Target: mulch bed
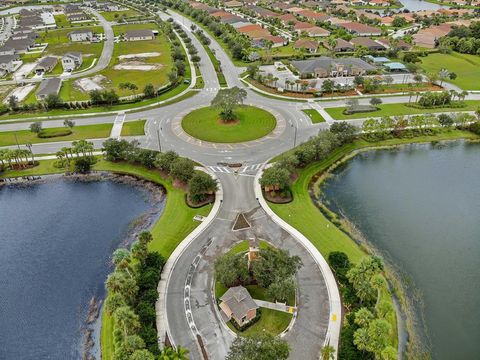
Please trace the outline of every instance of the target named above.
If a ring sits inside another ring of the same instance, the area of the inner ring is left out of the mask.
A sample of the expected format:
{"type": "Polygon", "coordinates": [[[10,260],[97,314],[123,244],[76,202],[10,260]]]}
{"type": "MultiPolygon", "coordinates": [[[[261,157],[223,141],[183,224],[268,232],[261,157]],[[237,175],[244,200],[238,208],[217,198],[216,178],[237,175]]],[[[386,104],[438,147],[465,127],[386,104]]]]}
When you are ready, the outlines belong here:
{"type": "Polygon", "coordinates": [[[263,193],[265,198],[270,202],[278,204],[286,204],[291,202],[292,200],[293,202],[293,197],[290,192],[289,196],[285,197],[283,197],[276,193],[275,196],[272,196],[271,192],[266,192],[264,191],[263,193]]]}
{"type": "Polygon", "coordinates": [[[215,200],[215,195],[213,194],[209,194],[204,201],[196,203],[192,202],[188,194],[185,194],[185,201],[187,205],[191,208],[200,208],[214,202],[215,200]]]}
{"type": "Polygon", "coordinates": [[[246,219],[245,215],[243,213],[239,213],[237,216],[236,220],[233,227],[233,230],[240,230],[250,228],[250,225],[246,219]]]}

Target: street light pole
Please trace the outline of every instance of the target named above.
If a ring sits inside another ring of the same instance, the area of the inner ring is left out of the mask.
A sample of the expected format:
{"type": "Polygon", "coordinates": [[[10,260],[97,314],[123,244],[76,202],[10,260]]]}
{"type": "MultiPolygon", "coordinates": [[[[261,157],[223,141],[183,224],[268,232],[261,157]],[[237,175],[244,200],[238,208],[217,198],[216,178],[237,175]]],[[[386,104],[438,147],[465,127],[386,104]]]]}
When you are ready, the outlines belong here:
{"type": "Polygon", "coordinates": [[[157,137],[159,152],[163,151],[162,150],[161,146],[160,131],[162,130],[161,126],[160,128],[157,128],[157,137]]]}
{"type": "Polygon", "coordinates": [[[294,130],[294,139],[293,146],[295,149],[296,145],[297,133],[297,128],[293,123],[292,121],[291,126],[294,130]]]}

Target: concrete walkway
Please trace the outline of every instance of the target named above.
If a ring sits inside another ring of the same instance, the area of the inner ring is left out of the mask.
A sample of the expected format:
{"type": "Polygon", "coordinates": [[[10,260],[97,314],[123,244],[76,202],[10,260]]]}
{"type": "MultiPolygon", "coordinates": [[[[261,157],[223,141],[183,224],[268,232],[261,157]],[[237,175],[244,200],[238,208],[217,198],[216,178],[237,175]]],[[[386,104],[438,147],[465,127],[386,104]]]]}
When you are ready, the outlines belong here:
{"type": "Polygon", "coordinates": [[[293,314],[294,313],[296,312],[296,307],[285,305],[287,304],[279,303],[275,303],[257,299],[254,299],[255,303],[260,307],[266,308],[274,310],[293,314]]]}
{"type": "Polygon", "coordinates": [[[115,119],[113,126],[111,130],[110,138],[114,138],[119,139],[121,135],[121,133],[123,126],[124,121],[126,116],[124,112],[123,113],[119,113],[115,119]]]}

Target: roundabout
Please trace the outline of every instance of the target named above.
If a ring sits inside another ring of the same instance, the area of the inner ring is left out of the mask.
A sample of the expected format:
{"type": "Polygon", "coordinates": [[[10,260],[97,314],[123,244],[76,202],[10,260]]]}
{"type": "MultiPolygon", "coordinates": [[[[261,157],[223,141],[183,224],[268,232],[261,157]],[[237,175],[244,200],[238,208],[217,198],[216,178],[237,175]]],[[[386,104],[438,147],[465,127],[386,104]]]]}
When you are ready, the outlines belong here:
{"type": "Polygon", "coordinates": [[[220,118],[220,110],[210,107],[205,107],[194,110],[183,117],[181,124],[183,131],[192,137],[200,140],[215,143],[238,143],[256,140],[266,136],[272,132],[277,126],[277,122],[274,115],[267,111],[254,106],[242,105],[235,110],[235,118],[230,121],[225,121],[220,118]]]}

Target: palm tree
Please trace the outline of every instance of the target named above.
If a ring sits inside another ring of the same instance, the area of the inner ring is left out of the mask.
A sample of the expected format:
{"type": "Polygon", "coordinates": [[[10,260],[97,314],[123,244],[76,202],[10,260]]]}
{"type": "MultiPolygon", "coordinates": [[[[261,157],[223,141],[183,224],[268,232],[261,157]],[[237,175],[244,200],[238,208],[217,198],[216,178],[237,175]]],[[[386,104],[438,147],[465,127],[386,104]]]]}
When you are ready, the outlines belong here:
{"type": "Polygon", "coordinates": [[[35,163],[34,154],[32,150],[32,145],[31,143],[27,143],[26,146],[29,150],[31,155],[32,161],[32,165],[36,164],[35,163]]]}
{"type": "Polygon", "coordinates": [[[130,334],[134,333],[134,331],[140,327],[139,317],[134,312],[129,306],[123,306],[116,309],[114,314],[114,318],[118,326],[122,331],[124,339],[130,334]]]}
{"type": "Polygon", "coordinates": [[[460,97],[462,101],[464,100],[467,95],[468,97],[468,92],[464,90],[465,91],[463,91],[459,94],[459,98],[460,97]]]}
{"type": "Polygon", "coordinates": [[[335,351],[334,347],[328,344],[324,346],[323,346],[321,350],[321,359],[324,360],[334,360],[335,358],[335,351]]]}
{"type": "Polygon", "coordinates": [[[188,356],[187,355],[189,351],[186,349],[181,347],[177,347],[177,350],[172,347],[165,347],[162,351],[158,359],[161,360],[188,360],[188,356]]]}

